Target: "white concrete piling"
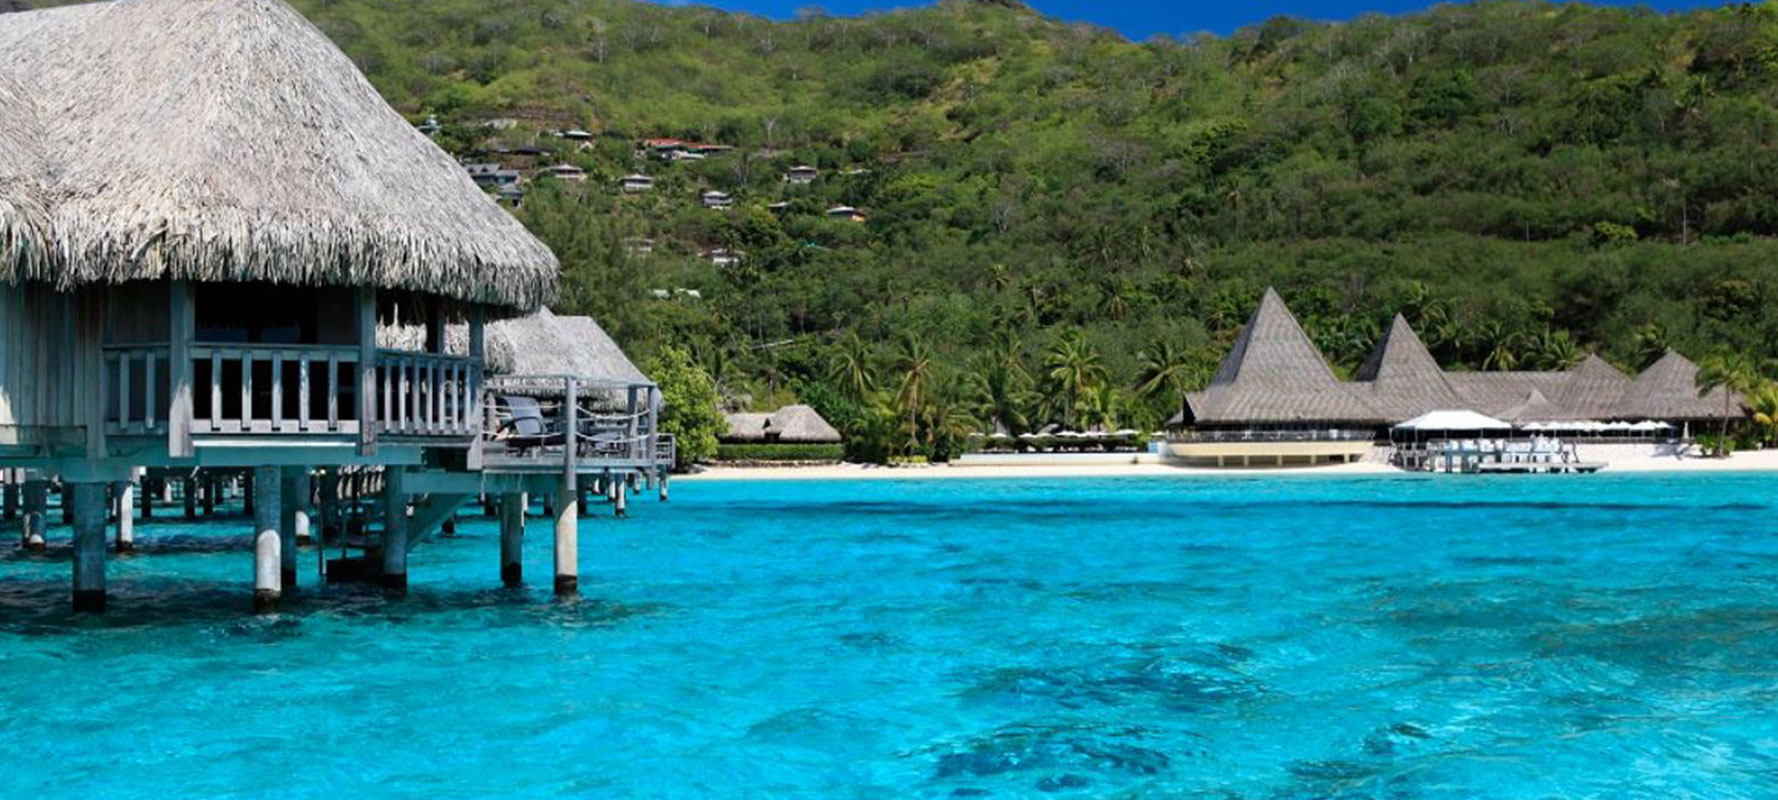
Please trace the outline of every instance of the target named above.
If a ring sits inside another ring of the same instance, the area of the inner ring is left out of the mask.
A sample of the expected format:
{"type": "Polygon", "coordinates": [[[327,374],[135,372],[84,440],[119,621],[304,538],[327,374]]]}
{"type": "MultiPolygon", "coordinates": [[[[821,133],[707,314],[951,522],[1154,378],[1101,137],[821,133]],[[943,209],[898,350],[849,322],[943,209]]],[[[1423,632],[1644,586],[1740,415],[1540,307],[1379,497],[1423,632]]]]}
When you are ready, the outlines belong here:
{"type": "Polygon", "coordinates": [[[105,570],[105,543],[107,486],[102,483],[82,483],[64,485],[64,502],[71,503],[74,511],[73,536],[73,581],[72,604],[75,612],[103,612],[106,605],[105,570]]]}
{"type": "Polygon", "coordinates": [[[280,473],[279,467],[258,467],[251,487],[255,496],[254,529],[254,612],[258,614],[275,613],[282,595],[282,543],[279,530],[282,503],[280,473]]]}
{"type": "Polygon", "coordinates": [[[555,498],[554,537],[554,590],[557,597],[571,597],[578,594],[578,507],[575,474],[566,472],[560,479],[555,498]]]}
{"type": "Polygon", "coordinates": [[[28,551],[40,551],[45,548],[48,522],[48,506],[49,482],[45,480],[26,480],[23,487],[24,512],[22,534],[22,546],[28,551]]]}
{"type": "Polygon", "coordinates": [[[623,480],[615,484],[616,490],[613,496],[614,510],[615,517],[622,518],[627,516],[627,502],[629,493],[625,488],[623,480]]]}
{"type": "Polygon", "coordinates": [[[524,527],[526,496],[520,492],[501,495],[499,502],[500,540],[500,572],[503,585],[510,587],[522,586],[522,546],[524,527]]]}
{"type": "Polygon", "coordinates": [[[391,466],[387,470],[384,487],[383,578],[384,586],[404,593],[407,588],[408,578],[407,572],[408,518],[404,475],[400,467],[391,466]]]}
{"type": "Polygon", "coordinates": [[[128,553],[133,551],[134,514],[135,514],[134,484],[129,481],[119,481],[113,484],[113,507],[115,515],[115,550],[119,553],[128,553]]]}

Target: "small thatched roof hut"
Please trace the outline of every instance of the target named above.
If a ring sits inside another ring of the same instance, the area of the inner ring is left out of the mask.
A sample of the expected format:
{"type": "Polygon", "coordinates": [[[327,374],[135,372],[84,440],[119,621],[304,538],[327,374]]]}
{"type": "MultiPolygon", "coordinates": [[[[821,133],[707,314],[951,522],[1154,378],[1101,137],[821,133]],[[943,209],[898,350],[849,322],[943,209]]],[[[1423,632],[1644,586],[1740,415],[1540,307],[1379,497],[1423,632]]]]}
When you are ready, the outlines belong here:
{"type": "Polygon", "coordinates": [[[1186,395],[1190,421],[1199,425],[1251,424],[1381,424],[1389,421],[1334,375],[1320,353],[1275,291],[1268,287],[1256,312],[1242,331],[1206,390],[1186,395]]]}
{"type": "Polygon", "coordinates": [[[0,282],[45,281],[62,288],[143,279],[264,282],[324,286],[374,286],[528,310],[550,299],[557,263],[548,249],[481,192],[453,160],[388,106],[343,53],[281,0],[119,0],[0,15],[0,187],[0,257],[0,282]],[[41,222],[51,258],[19,258],[21,191],[3,177],[22,168],[42,180],[41,222]],[[35,152],[15,146],[22,138],[39,143],[35,152]]]}
{"type": "Polygon", "coordinates": [[[843,442],[843,435],[808,405],[791,405],[768,414],[756,413],[739,413],[727,415],[729,431],[721,440],[734,443],[757,443],[770,441],[803,444],[834,444],[843,442]]]}

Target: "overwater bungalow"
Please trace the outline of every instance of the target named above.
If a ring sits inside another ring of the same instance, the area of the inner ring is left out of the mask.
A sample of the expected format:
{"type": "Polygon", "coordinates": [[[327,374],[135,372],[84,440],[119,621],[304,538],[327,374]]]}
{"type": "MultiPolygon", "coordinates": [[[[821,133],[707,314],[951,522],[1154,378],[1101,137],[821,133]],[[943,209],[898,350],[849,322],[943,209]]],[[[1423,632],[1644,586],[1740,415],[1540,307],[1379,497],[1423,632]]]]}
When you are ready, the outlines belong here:
{"type": "Polygon", "coordinates": [[[1173,455],[1190,463],[1225,466],[1342,463],[1363,459],[1397,424],[1440,410],[1469,410],[1521,426],[1538,422],[1540,429],[1561,430],[1560,425],[1610,421],[1662,423],[1635,430],[1684,430],[1741,416],[1740,400],[1720,390],[1700,398],[1695,388],[1696,365],[1672,352],[1633,379],[1595,355],[1564,371],[1453,372],[1442,369],[1406,320],[1398,315],[1350,383],[1339,379],[1276,292],[1269,288],[1206,389],[1188,394],[1174,427],[1182,430],[1170,448],[1173,455]]]}
{"type": "Polygon", "coordinates": [[[72,508],[75,607],[95,611],[105,606],[105,507],[113,490],[126,511],[138,468],[251,469],[253,476],[255,606],[269,610],[295,583],[294,516],[305,506],[312,469],[375,468],[385,488],[373,570],[385,586],[405,588],[411,547],[468,495],[557,492],[557,591],[577,589],[577,476],[662,467],[652,440],[641,459],[603,459],[570,446],[562,458],[485,465],[511,422],[491,413],[484,378],[485,322],[526,313],[552,298],[557,266],[554,255],[483,193],[460,166],[386,104],[346,57],[306,20],[279,0],[123,0],[0,15],[0,469],[25,469],[27,528],[44,525],[44,487],[59,482],[72,508]],[[411,321],[421,333],[411,346],[392,345],[386,332],[411,321]],[[446,345],[452,323],[464,330],[460,349],[446,345]]]}

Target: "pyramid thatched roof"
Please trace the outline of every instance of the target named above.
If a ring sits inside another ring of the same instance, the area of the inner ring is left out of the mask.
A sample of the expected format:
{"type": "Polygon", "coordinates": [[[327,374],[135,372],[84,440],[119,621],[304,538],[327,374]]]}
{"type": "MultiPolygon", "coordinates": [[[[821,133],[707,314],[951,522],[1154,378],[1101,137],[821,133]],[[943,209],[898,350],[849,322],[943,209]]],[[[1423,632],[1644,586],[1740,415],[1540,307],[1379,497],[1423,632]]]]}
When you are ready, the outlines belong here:
{"type": "Polygon", "coordinates": [[[1696,387],[1697,365],[1679,353],[1669,350],[1664,356],[1646,369],[1632,381],[1624,394],[1618,410],[1618,416],[1632,419],[1677,420],[1709,420],[1722,418],[1725,413],[1725,402],[1730,417],[1741,416],[1742,399],[1719,387],[1701,398],[1696,387]]]}
{"type": "Polygon", "coordinates": [[[1569,419],[1585,420],[1608,419],[1617,416],[1626,390],[1631,387],[1631,379],[1596,355],[1589,355],[1584,361],[1569,371],[1560,391],[1550,399],[1566,413],[1569,419]]]}
{"type": "Polygon", "coordinates": [[[1517,424],[1533,422],[1572,421],[1576,418],[1553,403],[1539,390],[1533,389],[1522,402],[1501,412],[1498,418],[1517,424]]]}
{"type": "Polygon", "coordinates": [[[1388,420],[1365,402],[1349,386],[1339,381],[1277,293],[1268,287],[1254,316],[1245,326],[1206,390],[1186,396],[1193,421],[1198,424],[1264,423],[1380,423],[1388,420]]]}
{"type": "Polygon", "coordinates": [[[843,442],[843,436],[811,407],[806,405],[791,405],[770,413],[736,413],[727,415],[729,430],[724,440],[739,443],[773,441],[804,444],[830,444],[843,442]]]}
{"type": "Polygon", "coordinates": [[[0,282],[43,280],[62,287],[140,279],[243,280],[312,285],[369,285],[529,309],[548,299],[554,289],[556,261],[550,251],[478,189],[460,166],[388,106],[348,59],[313,26],[279,0],[121,0],[0,15],[0,127],[0,178],[22,169],[40,179],[41,208],[19,212],[18,187],[0,188],[0,248],[0,282]],[[18,258],[20,231],[35,228],[51,258],[18,258]],[[35,153],[11,146],[22,138],[39,143],[35,153]]]}
{"type": "Polygon", "coordinates": [[[1567,373],[1561,372],[1517,371],[1484,371],[1480,372],[1446,372],[1446,379],[1457,393],[1464,407],[1503,419],[1510,418],[1509,411],[1523,404],[1535,393],[1546,399],[1559,392],[1567,373]]]}
{"type": "Polygon", "coordinates": [[[1362,398],[1392,421],[1409,419],[1435,409],[1461,408],[1463,404],[1441,368],[1404,317],[1398,314],[1381,340],[1361,367],[1357,376],[1362,398]]]}

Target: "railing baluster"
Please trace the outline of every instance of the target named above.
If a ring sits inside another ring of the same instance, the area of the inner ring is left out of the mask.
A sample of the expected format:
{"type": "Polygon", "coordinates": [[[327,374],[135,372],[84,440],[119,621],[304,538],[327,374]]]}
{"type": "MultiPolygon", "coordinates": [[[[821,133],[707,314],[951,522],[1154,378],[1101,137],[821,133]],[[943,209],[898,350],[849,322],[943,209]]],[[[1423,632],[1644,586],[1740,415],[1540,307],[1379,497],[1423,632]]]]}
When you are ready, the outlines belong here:
{"type": "MultiPolygon", "coordinates": [[[[340,359],[338,353],[329,355],[328,362],[328,371],[325,389],[327,394],[328,432],[338,432],[340,428],[339,411],[339,371],[340,359]]],[[[369,420],[361,420],[359,424],[375,424],[369,420]]]]}
{"type": "Polygon", "coordinates": [[[299,354],[298,395],[298,432],[309,432],[310,426],[311,378],[310,374],[312,361],[309,356],[299,354]]]}
{"type": "Polygon", "coordinates": [[[392,365],[398,374],[399,385],[399,395],[396,424],[396,429],[401,432],[406,432],[407,412],[409,401],[409,383],[406,360],[397,358],[392,365]]]}
{"type": "Polygon", "coordinates": [[[222,391],[221,350],[211,350],[211,432],[222,432],[222,391]]]}
{"type": "Polygon", "coordinates": [[[241,392],[242,402],[240,414],[240,431],[250,433],[253,416],[252,401],[252,375],[254,360],[251,350],[240,350],[237,354],[241,361],[241,392]]]}
{"type": "Polygon", "coordinates": [[[271,409],[272,431],[282,433],[283,411],[282,371],[283,355],[282,351],[274,351],[271,360],[271,409]]]}
{"type": "Polygon", "coordinates": [[[157,366],[160,359],[158,348],[152,348],[148,351],[145,361],[145,381],[144,386],[145,404],[144,427],[145,431],[151,432],[159,428],[156,397],[158,388],[157,375],[157,366]]]}

